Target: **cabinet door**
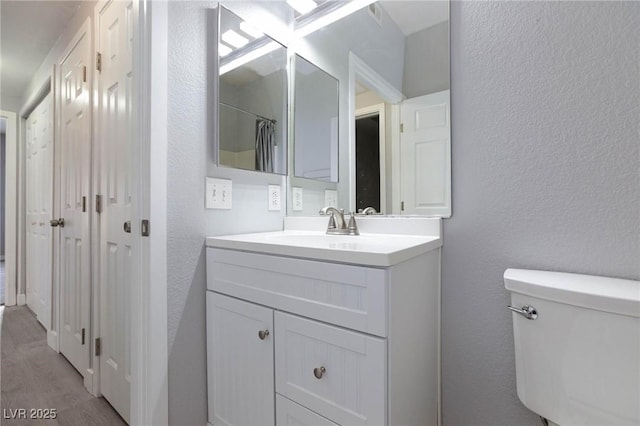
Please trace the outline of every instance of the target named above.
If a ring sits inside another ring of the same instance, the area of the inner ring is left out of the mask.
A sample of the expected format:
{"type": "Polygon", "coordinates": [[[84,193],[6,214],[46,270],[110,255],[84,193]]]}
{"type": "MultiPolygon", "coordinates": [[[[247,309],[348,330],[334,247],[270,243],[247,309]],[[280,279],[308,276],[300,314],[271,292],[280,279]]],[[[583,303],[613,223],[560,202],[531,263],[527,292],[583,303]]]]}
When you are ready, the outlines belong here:
{"type": "Polygon", "coordinates": [[[273,310],[207,291],[208,400],[209,422],[215,425],[274,425],[275,419],[274,385],[273,310]]]}
{"type": "Polygon", "coordinates": [[[382,339],[276,311],[275,324],[277,333],[276,346],[276,392],[339,424],[348,425],[382,425],[386,423],[386,341],[382,339]]]}

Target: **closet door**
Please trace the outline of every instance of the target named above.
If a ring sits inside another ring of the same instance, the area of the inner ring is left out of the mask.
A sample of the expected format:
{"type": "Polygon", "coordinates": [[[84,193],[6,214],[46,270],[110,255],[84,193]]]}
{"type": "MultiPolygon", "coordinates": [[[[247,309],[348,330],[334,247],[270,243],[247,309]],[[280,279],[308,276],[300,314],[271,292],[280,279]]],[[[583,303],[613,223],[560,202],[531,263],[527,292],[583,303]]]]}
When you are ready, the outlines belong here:
{"type": "Polygon", "coordinates": [[[37,316],[38,320],[47,330],[51,328],[52,279],[52,229],[49,222],[52,218],[53,198],[53,164],[52,97],[49,93],[27,118],[26,174],[27,206],[27,304],[37,316]]]}
{"type": "Polygon", "coordinates": [[[88,205],[90,193],[91,114],[90,89],[87,74],[91,61],[90,26],[87,22],[73,40],[59,66],[61,99],[60,106],[61,188],[61,214],[64,221],[60,226],[60,351],[82,375],[86,376],[89,365],[90,297],[90,234],[88,205]]]}
{"type": "Polygon", "coordinates": [[[101,342],[100,369],[101,375],[100,390],[103,395],[125,420],[129,422],[131,406],[131,343],[132,245],[135,231],[139,229],[136,223],[131,223],[132,197],[132,158],[133,40],[133,28],[134,16],[133,3],[128,1],[110,1],[97,14],[97,30],[101,67],[98,77],[98,144],[100,163],[100,192],[103,202],[103,209],[100,215],[100,336],[101,342]]]}

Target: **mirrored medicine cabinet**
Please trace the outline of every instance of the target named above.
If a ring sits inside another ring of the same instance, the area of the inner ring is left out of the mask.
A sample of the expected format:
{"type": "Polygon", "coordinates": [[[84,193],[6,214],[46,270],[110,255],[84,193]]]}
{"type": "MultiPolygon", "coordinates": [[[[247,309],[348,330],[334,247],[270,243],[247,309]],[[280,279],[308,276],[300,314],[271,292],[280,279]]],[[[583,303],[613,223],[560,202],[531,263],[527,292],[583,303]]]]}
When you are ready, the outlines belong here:
{"type": "Polygon", "coordinates": [[[449,217],[451,213],[451,165],[449,49],[449,1],[402,1],[356,2],[318,2],[315,9],[302,14],[284,2],[225,2],[219,9],[218,51],[219,55],[219,131],[217,144],[218,165],[287,175],[287,215],[314,216],[332,195],[338,207],[349,211],[372,207],[385,215],[416,215],[449,217]],[[261,128],[273,133],[273,150],[263,149],[261,128]],[[234,40],[224,36],[231,29],[245,40],[234,40]],[[362,6],[348,12],[337,10],[343,5],[362,6]],[[261,152],[272,152],[261,162],[261,152]]]}

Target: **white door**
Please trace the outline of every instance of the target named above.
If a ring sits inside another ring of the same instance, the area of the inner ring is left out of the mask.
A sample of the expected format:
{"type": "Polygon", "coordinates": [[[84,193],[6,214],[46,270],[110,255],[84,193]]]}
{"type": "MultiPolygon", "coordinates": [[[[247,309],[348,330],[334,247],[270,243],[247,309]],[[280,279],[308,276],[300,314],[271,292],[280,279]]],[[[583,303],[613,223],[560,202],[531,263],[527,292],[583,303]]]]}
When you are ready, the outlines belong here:
{"type": "Polygon", "coordinates": [[[39,321],[47,330],[51,328],[52,276],[52,230],[49,223],[52,218],[53,198],[53,144],[51,94],[48,94],[27,118],[27,157],[26,161],[27,217],[27,281],[26,286],[27,304],[36,315],[39,321]]]}
{"type": "Polygon", "coordinates": [[[401,175],[402,214],[451,217],[451,158],[450,123],[450,90],[440,92],[406,100],[401,104],[401,113],[403,128],[401,136],[401,175]]]}
{"type": "Polygon", "coordinates": [[[90,194],[91,124],[90,85],[86,78],[91,61],[91,50],[89,26],[85,25],[74,39],[59,66],[60,72],[60,138],[61,160],[61,214],[65,225],[60,227],[60,351],[84,377],[87,373],[89,362],[90,296],[90,215],[88,211],[88,203],[90,194]]]}
{"type": "Polygon", "coordinates": [[[273,310],[212,292],[206,291],[207,330],[208,417],[210,425],[255,425],[267,426],[275,424],[274,389],[274,347],[273,310]]]}
{"type": "MultiPolygon", "coordinates": [[[[98,49],[101,56],[101,69],[98,76],[98,144],[100,151],[100,192],[103,202],[103,210],[100,216],[100,335],[101,343],[100,366],[101,375],[100,391],[124,419],[129,423],[131,406],[130,396],[131,376],[131,281],[132,234],[124,226],[131,221],[132,189],[131,169],[132,143],[132,95],[133,3],[122,1],[110,1],[97,13],[98,49]]],[[[131,224],[132,229],[137,229],[136,224],[131,224]]]]}

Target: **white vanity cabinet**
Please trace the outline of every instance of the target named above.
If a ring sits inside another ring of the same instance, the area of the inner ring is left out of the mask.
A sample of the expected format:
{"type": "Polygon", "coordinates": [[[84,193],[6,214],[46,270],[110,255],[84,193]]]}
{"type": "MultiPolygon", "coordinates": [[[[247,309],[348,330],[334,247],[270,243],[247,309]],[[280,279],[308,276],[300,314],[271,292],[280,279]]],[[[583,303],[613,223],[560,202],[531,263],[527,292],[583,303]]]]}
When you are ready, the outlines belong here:
{"type": "Polygon", "coordinates": [[[224,248],[209,239],[207,250],[207,337],[209,424],[216,425],[437,425],[439,400],[440,246],[393,265],[360,265],[260,253],[224,248]]]}

